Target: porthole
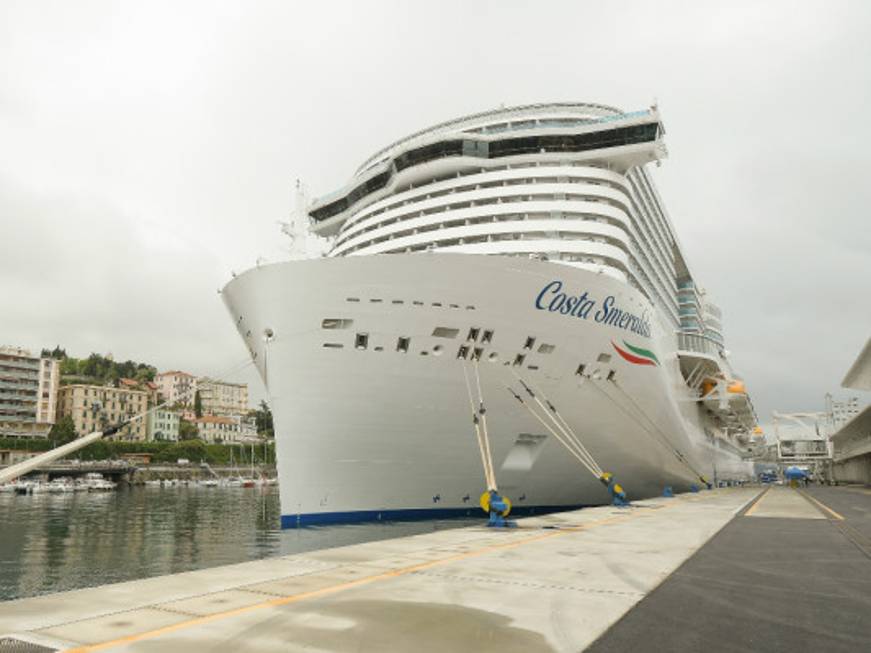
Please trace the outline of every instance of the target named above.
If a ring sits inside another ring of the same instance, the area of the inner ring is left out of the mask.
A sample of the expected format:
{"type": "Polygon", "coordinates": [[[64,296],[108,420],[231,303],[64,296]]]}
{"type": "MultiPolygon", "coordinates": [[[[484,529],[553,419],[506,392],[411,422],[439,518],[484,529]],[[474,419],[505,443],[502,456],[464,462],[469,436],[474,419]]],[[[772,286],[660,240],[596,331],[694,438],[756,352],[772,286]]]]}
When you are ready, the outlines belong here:
{"type": "Polygon", "coordinates": [[[496,362],[498,359],[498,353],[496,352],[492,352],[488,355],[487,360],[490,362],[496,362]]]}
{"type": "Polygon", "coordinates": [[[432,351],[433,355],[438,356],[439,356],[443,353],[443,349],[442,345],[437,345],[435,346],[434,346],[432,351]]]}

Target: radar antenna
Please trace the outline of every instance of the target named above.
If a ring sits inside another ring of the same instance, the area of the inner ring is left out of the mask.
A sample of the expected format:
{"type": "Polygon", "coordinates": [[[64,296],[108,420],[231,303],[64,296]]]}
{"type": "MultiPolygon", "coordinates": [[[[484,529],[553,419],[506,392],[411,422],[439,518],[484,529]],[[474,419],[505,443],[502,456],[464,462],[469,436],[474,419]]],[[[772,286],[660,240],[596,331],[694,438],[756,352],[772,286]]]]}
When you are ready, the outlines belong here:
{"type": "Polygon", "coordinates": [[[289,240],[285,249],[291,259],[303,259],[324,255],[330,248],[330,241],[311,233],[309,228],[310,222],[307,211],[309,203],[305,186],[300,179],[295,179],[294,206],[289,220],[278,221],[281,231],[289,240]]]}

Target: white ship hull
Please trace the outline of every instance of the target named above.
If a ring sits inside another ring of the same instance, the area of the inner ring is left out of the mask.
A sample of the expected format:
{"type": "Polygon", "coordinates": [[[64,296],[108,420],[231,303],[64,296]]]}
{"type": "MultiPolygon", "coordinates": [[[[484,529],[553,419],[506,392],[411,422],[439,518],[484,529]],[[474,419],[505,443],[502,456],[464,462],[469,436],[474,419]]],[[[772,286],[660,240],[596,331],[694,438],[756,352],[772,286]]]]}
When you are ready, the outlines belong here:
{"type": "Polygon", "coordinates": [[[748,477],[751,468],[731,452],[712,447],[704,433],[704,415],[680,375],[675,334],[643,295],[622,281],[568,266],[514,257],[437,254],[413,254],[319,259],[258,267],[236,277],[222,294],[266,384],[274,416],[283,527],[320,523],[459,514],[475,511],[485,483],[463,371],[464,365],[474,381],[475,364],[457,359],[460,345],[482,348],[479,369],[497,482],[519,512],[606,503],[608,492],[510,393],[507,387],[522,391],[515,373],[553,403],[602,467],[614,473],[632,499],[659,494],[666,485],[685,492],[703,476],[736,479],[748,477]],[[649,338],[640,319],[613,326],[597,320],[609,296],[614,307],[647,319],[649,338]],[[616,353],[628,343],[654,352],[659,364],[633,364],[616,353]],[[568,313],[556,290],[574,298],[583,294],[595,303],[577,316],[577,302],[568,313]],[[466,342],[470,327],[493,332],[491,343],[466,342]],[[323,320],[353,320],[345,329],[322,328],[323,320]],[[458,330],[455,338],[434,337],[436,327],[458,330]],[[354,346],[357,333],[367,334],[365,349],[354,346]],[[397,351],[398,338],[408,338],[408,352],[397,351]],[[538,353],[540,344],[554,345],[551,353],[538,353]],[[523,349],[529,337],[536,339],[532,349],[523,349]]]}

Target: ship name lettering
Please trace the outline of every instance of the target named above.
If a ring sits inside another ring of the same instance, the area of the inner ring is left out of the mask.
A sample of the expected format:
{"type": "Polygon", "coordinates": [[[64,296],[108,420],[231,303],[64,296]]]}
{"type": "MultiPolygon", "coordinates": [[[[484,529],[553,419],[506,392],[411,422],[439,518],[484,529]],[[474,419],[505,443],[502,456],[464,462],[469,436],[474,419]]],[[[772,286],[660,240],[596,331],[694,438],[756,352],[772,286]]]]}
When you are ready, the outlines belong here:
{"type": "MultiPolygon", "coordinates": [[[[535,302],[535,307],[539,310],[545,310],[583,319],[588,319],[597,301],[590,297],[587,291],[574,295],[563,292],[563,283],[557,279],[545,285],[537,296],[535,302]]],[[[651,332],[648,315],[646,310],[639,316],[616,306],[616,298],[609,294],[593,316],[595,322],[630,331],[645,337],[650,337],[651,332]]]]}
{"type": "Polygon", "coordinates": [[[603,302],[601,307],[596,313],[594,317],[596,322],[610,325],[621,329],[628,330],[639,335],[650,337],[650,326],[647,317],[646,310],[640,317],[619,308],[615,306],[616,299],[609,295],[603,302]]]}
{"type": "Polygon", "coordinates": [[[568,296],[561,291],[563,286],[562,281],[552,281],[544,287],[537,297],[535,304],[538,309],[562,314],[587,319],[595,304],[595,300],[590,299],[586,291],[576,296],[568,296]],[[548,294],[553,295],[548,303],[545,298],[548,294]]]}

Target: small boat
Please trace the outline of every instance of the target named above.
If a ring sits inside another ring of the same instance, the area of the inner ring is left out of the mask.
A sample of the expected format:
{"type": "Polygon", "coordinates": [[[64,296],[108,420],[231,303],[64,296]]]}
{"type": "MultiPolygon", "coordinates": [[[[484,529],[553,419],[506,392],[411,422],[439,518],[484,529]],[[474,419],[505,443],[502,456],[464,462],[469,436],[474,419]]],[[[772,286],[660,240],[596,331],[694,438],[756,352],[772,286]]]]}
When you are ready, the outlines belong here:
{"type": "Polygon", "coordinates": [[[75,485],[72,479],[67,477],[62,477],[52,480],[48,485],[48,491],[51,493],[71,493],[75,491],[75,485]]]}
{"type": "Polygon", "coordinates": [[[220,484],[217,479],[204,479],[199,481],[198,485],[205,487],[216,487],[220,484]]]}
{"type": "Polygon", "coordinates": [[[103,478],[101,474],[97,473],[89,473],[85,475],[85,479],[89,491],[110,491],[115,489],[116,484],[103,478]]]}
{"type": "Polygon", "coordinates": [[[158,479],[154,479],[152,480],[147,480],[144,482],[145,486],[150,487],[161,487],[162,485],[162,481],[158,479]]]}

